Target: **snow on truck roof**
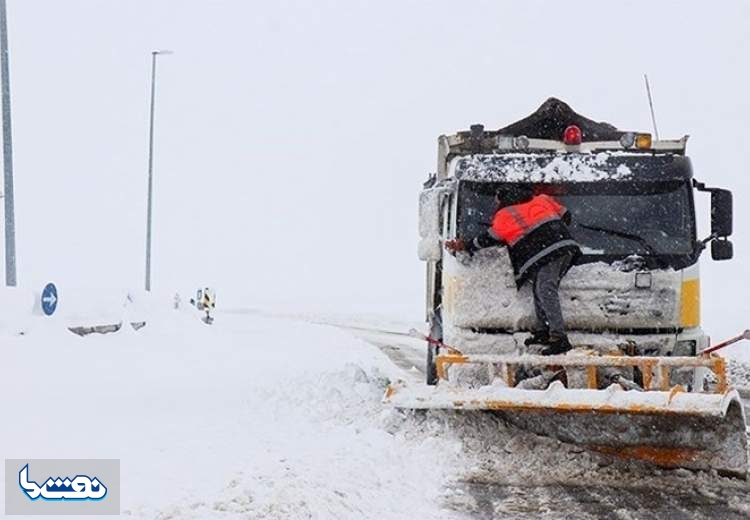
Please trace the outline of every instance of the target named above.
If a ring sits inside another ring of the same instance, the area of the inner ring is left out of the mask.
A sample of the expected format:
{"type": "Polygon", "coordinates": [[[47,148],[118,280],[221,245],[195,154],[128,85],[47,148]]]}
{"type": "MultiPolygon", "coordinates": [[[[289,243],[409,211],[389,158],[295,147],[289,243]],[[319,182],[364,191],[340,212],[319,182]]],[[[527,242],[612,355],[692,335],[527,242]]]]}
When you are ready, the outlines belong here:
{"type": "Polygon", "coordinates": [[[448,175],[461,180],[470,180],[492,182],[518,182],[541,183],[612,181],[645,180],[675,180],[690,179],[692,175],[692,168],[688,157],[664,154],[645,157],[641,154],[617,152],[598,152],[600,153],[542,154],[532,153],[484,154],[453,157],[448,168],[448,175]]]}
{"type": "MultiPolygon", "coordinates": [[[[485,180],[486,174],[480,174],[480,169],[488,168],[487,175],[508,180],[526,180],[533,182],[576,180],[580,181],[609,179],[616,180],[643,175],[633,171],[631,164],[651,164],[665,157],[684,156],[688,136],[675,140],[653,140],[650,134],[619,130],[609,123],[593,121],[575,112],[566,103],[551,97],[536,111],[526,118],[494,131],[486,131],[482,125],[473,125],[469,131],[459,132],[450,136],[439,136],[438,179],[449,175],[475,177],[485,180]],[[619,157],[615,166],[609,158],[619,157]],[[514,176],[514,167],[520,170],[514,176]],[[630,156],[634,161],[624,159],[630,156]]],[[[677,177],[691,176],[688,160],[687,172],[682,170],[677,177]]]]}

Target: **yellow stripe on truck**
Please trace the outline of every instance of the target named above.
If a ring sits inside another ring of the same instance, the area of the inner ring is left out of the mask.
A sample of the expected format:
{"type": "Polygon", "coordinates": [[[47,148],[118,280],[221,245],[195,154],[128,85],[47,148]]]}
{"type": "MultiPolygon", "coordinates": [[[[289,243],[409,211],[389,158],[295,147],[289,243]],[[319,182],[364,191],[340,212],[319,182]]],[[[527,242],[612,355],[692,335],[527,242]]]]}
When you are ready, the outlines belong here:
{"type": "Polygon", "coordinates": [[[692,328],[700,325],[700,283],[698,278],[683,281],[681,291],[681,302],[680,323],[683,328],[692,328]]]}

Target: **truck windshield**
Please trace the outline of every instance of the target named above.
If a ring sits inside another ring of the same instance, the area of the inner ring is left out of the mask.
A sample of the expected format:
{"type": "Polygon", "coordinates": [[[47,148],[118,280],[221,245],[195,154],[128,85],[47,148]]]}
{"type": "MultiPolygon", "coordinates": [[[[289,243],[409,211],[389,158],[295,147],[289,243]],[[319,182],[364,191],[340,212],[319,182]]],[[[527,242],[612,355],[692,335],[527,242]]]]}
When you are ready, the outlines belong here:
{"type": "MultiPolygon", "coordinates": [[[[545,192],[557,198],[571,212],[572,220],[570,229],[573,236],[581,245],[585,257],[623,257],[633,254],[645,256],[661,256],[692,255],[695,249],[693,208],[690,189],[686,181],[670,181],[628,182],[621,181],[536,185],[536,190],[545,192]]],[[[459,188],[458,215],[458,236],[467,237],[475,236],[488,227],[497,208],[493,194],[503,184],[495,183],[464,181],[459,188]]]]}

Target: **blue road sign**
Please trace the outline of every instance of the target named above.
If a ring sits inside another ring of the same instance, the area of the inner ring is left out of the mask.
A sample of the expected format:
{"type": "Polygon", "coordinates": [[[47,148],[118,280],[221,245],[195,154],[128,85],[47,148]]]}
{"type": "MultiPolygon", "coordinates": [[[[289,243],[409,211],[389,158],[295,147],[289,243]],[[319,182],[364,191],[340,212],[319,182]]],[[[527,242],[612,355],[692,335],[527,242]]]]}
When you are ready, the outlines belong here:
{"type": "Polygon", "coordinates": [[[57,290],[55,285],[52,283],[48,283],[44,288],[42,292],[41,299],[42,309],[45,315],[50,316],[55,312],[58,300],[57,290]]]}

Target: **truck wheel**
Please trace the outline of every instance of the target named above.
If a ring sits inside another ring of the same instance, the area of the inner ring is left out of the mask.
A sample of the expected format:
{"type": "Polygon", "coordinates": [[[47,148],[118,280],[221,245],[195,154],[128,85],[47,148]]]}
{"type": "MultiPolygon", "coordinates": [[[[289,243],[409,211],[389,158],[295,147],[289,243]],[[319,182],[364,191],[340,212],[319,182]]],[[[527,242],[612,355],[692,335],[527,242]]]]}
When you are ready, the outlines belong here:
{"type": "MultiPolygon", "coordinates": [[[[439,353],[439,346],[429,343],[428,342],[426,365],[426,381],[427,385],[436,385],[438,381],[438,377],[436,368],[435,359],[439,353]]],[[[431,321],[430,330],[430,335],[431,337],[442,341],[443,337],[442,323],[440,313],[437,312],[431,321]]]]}
{"type": "Polygon", "coordinates": [[[435,358],[438,354],[438,350],[437,346],[428,343],[426,366],[426,381],[427,385],[436,385],[438,381],[438,377],[436,369],[435,358]]]}

